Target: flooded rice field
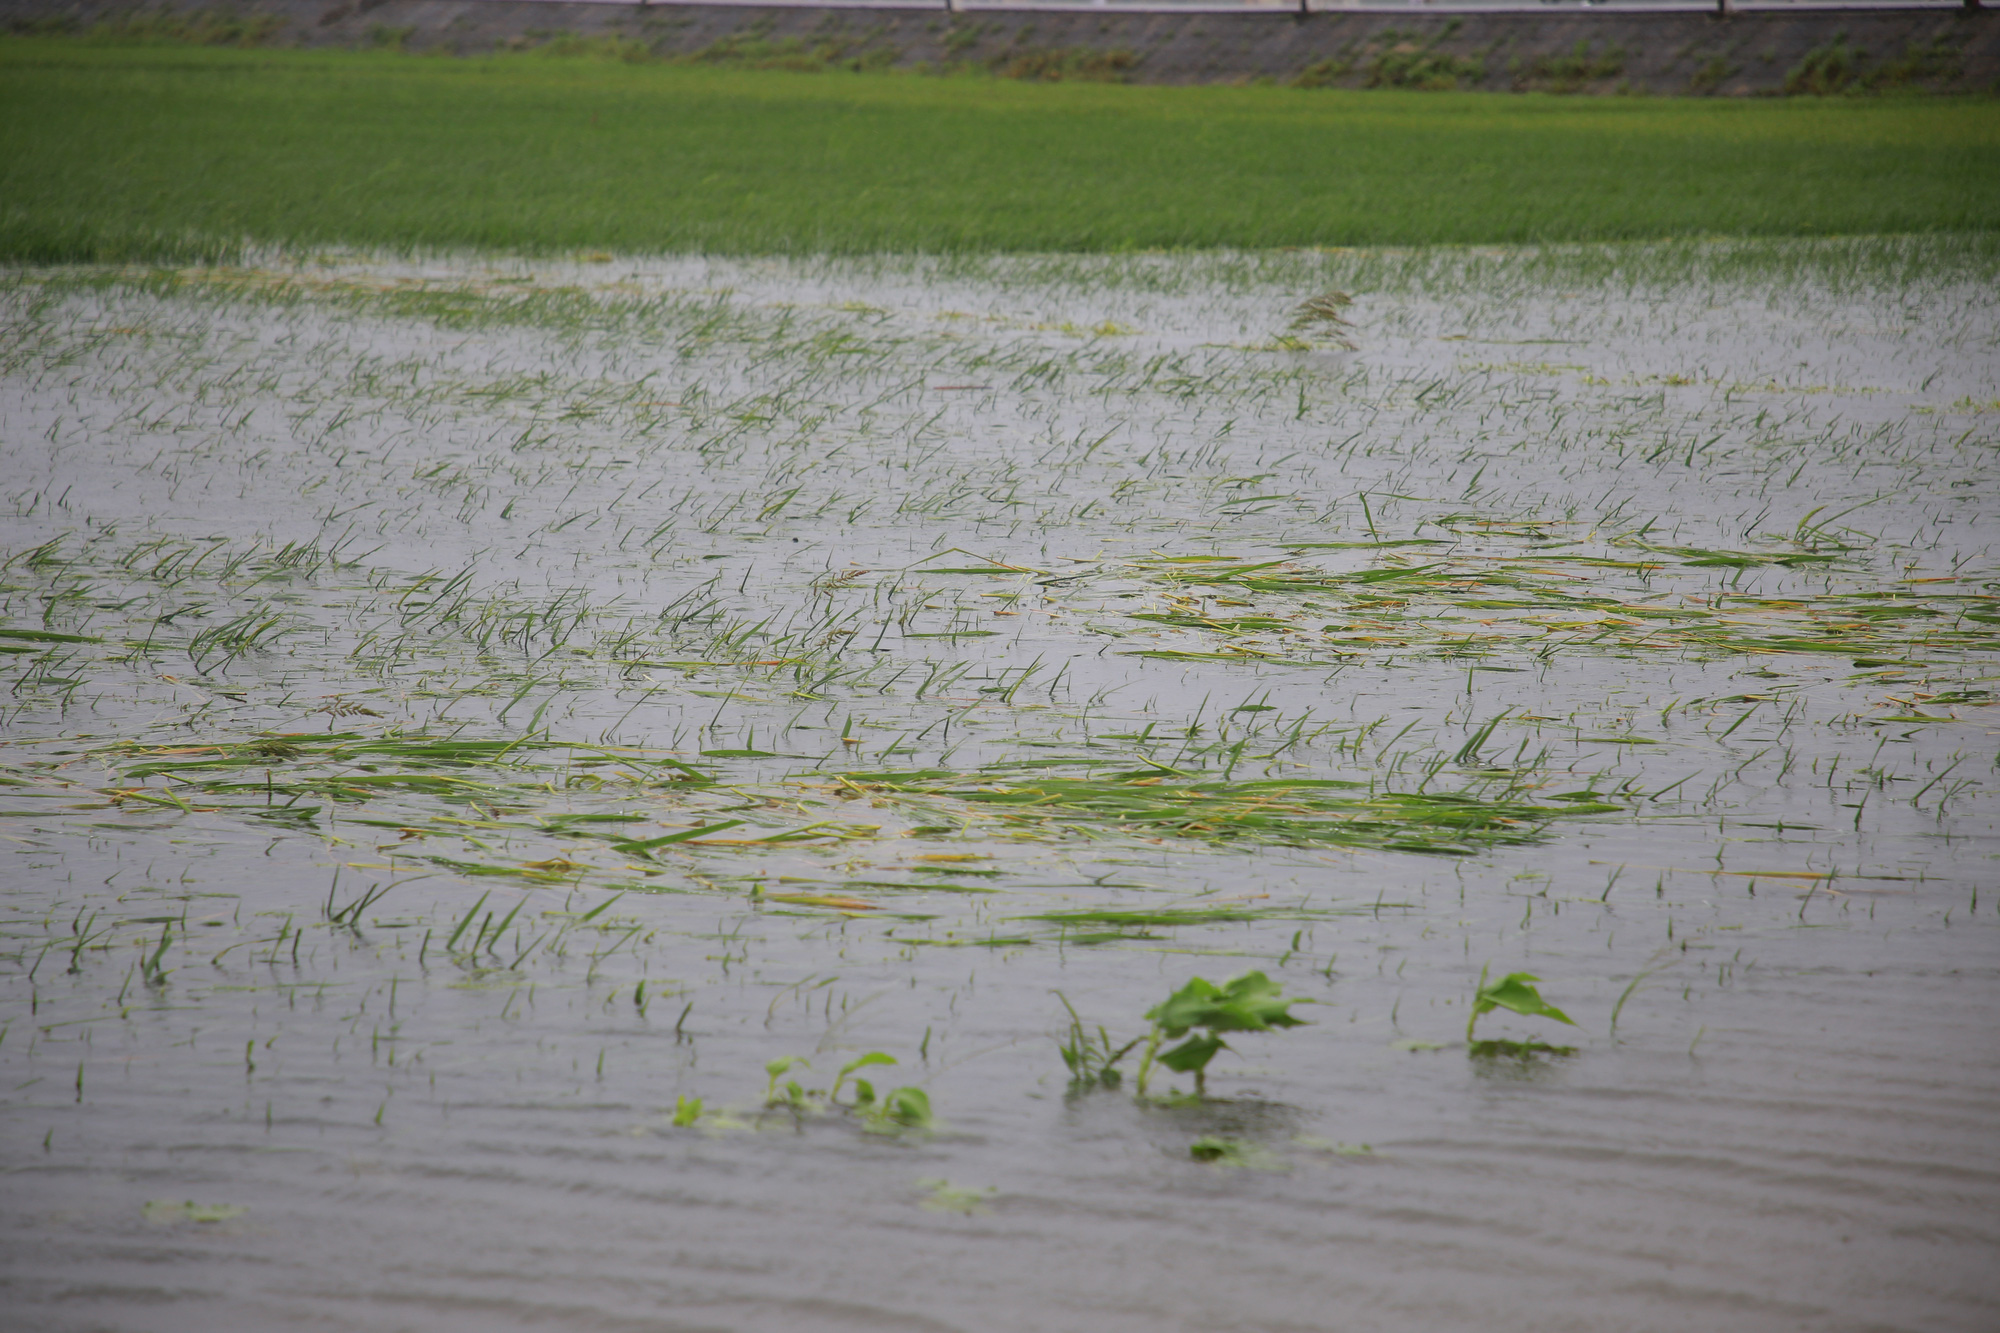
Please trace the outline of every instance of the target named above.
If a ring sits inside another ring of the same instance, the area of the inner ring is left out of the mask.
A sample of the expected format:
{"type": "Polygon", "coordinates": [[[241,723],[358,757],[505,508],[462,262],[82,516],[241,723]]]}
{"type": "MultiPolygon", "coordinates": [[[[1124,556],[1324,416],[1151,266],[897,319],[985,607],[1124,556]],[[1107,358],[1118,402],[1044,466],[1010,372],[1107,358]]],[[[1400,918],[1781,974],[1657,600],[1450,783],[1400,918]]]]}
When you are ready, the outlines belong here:
{"type": "Polygon", "coordinates": [[[1988,273],[1944,244],[1888,241],[1528,252],[840,261],[321,259],[237,270],[18,270],[1,282],[0,859],[2,1325],[32,1329],[1431,1330],[1989,1329],[2000,1322],[1995,737],[2000,728],[2000,302],[1988,273]]]}

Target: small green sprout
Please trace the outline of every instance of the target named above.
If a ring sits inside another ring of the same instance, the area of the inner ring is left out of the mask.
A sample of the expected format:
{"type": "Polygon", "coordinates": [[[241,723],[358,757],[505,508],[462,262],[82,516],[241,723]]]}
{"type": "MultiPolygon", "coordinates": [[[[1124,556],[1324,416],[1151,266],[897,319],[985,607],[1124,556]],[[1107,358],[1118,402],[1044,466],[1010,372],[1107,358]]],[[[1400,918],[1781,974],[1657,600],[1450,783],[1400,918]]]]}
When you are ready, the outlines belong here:
{"type": "Polygon", "coordinates": [[[888,1133],[901,1129],[930,1129],[935,1122],[927,1094],[917,1086],[906,1086],[889,1091],[868,1113],[863,1127],[871,1132],[888,1133]]]}
{"type": "Polygon", "coordinates": [[[1235,1167],[1269,1171],[1288,1169],[1284,1159],[1259,1144],[1210,1135],[1198,1138],[1190,1145],[1189,1154],[1194,1160],[1224,1167],[1235,1167]]]}
{"type": "Polygon", "coordinates": [[[1107,1030],[1100,1025],[1094,1035],[1087,1031],[1080,1017],[1065,996],[1058,991],[1057,996],[1069,1014],[1070,1024],[1067,1039],[1059,1043],[1059,1051],[1071,1076],[1070,1091],[1083,1092],[1098,1087],[1113,1089],[1119,1086],[1123,1077],[1114,1066],[1145,1038],[1136,1038],[1114,1049],[1107,1030]]]}
{"type": "Polygon", "coordinates": [[[1543,999],[1533,985],[1541,978],[1525,973],[1512,973],[1496,981],[1487,982],[1488,969],[1483,966],[1467,1026],[1467,1040],[1473,1055],[1511,1054],[1527,1055],[1535,1051],[1565,1055],[1574,1053],[1574,1047],[1556,1047],[1537,1042],[1477,1041],[1473,1039],[1474,1026],[1480,1016],[1500,1007],[1525,1016],[1546,1016],[1570,1026],[1577,1026],[1566,1014],[1543,999]]]}
{"type": "MultiPolygon", "coordinates": [[[[880,1051],[867,1053],[849,1062],[839,1070],[832,1088],[827,1095],[830,1102],[837,1101],[839,1093],[851,1074],[860,1069],[876,1065],[894,1065],[899,1062],[892,1056],[880,1051]]],[[[855,1083],[856,1089],[856,1105],[866,1105],[874,1101],[874,1093],[871,1085],[865,1080],[856,1079],[855,1083]]]]}
{"type": "Polygon", "coordinates": [[[690,1127],[699,1120],[703,1112],[703,1099],[680,1096],[677,1100],[671,1122],[674,1127],[690,1127]]]}
{"type": "Polygon", "coordinates": [[[769,1078],[765,1099],[767,1105],[789,1102],[795,1105],[802,1103],[805,1095],[802,1087],[794,1081],[787,1084],[787,1096],[779,1096],[778,1080],[788,1071],[795,1066],[810,1068],[810,1061],[802,1057],[782,1056],[767,1063],[765,1068],[769,1078]]]}
{"type": "Polygon", "coordinates": [[[1214,1055],[1228,1046],[1219,1033],[1235,1031],[1258,1031],[1304,1025],[1288,1013],[1289,1005],[1311,1001],[1282,995],[1282,988],[1260,972],[1249,972],[1219,988],[1197,976],[1144,1016],[1155,1024],[1148,1038],[1137,1076],[1136,1096],[1144,1098],[1154,1061],[1174,1071],[1195,1075],[1197,1097],[1205,1095],[1205,1068],[1214,1055]],[[1180,1045],[1163,1053],[1158,1051],[1163,1040],[1181,1041],[1180,1045]],[[1205,1034],[1188,1037],[1189,1031],[1204,1028],[1205,1034]]]}

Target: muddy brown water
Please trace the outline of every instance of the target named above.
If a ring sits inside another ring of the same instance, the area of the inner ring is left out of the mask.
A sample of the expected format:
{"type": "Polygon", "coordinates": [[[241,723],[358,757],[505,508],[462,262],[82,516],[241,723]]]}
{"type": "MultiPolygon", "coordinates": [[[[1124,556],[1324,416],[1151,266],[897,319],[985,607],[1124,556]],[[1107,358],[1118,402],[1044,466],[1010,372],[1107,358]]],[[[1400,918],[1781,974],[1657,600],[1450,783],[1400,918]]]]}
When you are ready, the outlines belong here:
{"type": "Polygon", "coordinates": [[[1987,1329],[1996,1321],[1995,698],[1996,303],[1977,261],[1938,242],[1576,251],[839,262],[323,260],[181,274],[25,270],[4,285],[5,709],[1,1327],[29,1329],[1987,1329]],[[1259,969],[1304,1000],[1308,1027],[1231,1037],[1202,1100],[1069,1087],[1061,996],[1122,1045],[1174,987],[1259,969]],[[1448,828],[1435,806],[1377,837],[1343,806],[1312,837],[1255,823],[1300,797],[1240,785],[1290,779],[1528,807],[1448,828]],[[870,1050],[896,1057],[859,1075],[927,1092],[936,1122],[909,1127],[824,1103],[764,1107],[771,1059],[810,1092],[870,1050]],[[1482,970],[1531,973],[1577,1026],[1492,1013],[1478,1035],[1574,1044],[1572,1057],[1472,1059],[1466,1007],[1482,970]],[[1201,784],[1238,804],[1203,821],[1120,822],[1088,804],[1201,784]],[[1325,576],[1313,590],[1176,580],[1202,565],[1325,576]],[[1286,331],[1296,302],[1339,285],[1353,326],[1286,331]],[[447,764],[412,738],[507,743],[447,764]],[[646,851],[635,843],[730,819],[741,825],[646,851]]]}

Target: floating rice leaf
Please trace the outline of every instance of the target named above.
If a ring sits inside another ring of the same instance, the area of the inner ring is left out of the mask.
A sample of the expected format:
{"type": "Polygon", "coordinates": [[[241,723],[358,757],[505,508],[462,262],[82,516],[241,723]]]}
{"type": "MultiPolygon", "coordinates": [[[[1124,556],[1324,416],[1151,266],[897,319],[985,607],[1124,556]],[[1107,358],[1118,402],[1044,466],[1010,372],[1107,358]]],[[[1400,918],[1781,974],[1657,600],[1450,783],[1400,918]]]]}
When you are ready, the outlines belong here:
{"type": "Polygon", "coordinates": [[[1594,802],[1547,806],[1511,799],[1490,800],[1466,793],[1355,793],[1356,784],[1333,780],[1192,781],[1155,768],[1104,778],[1037,777],[1014,783],[979,774],[941,774],[937,772],[843,774],[856,787],[940,798],[974,807],[1005,823],[1056,830],[1067,824],[1090,824],[1140,836],[1186,838],[1214,842],[1249,841],[1298,846],[1326,844],[1465,855],[1485,846],[1529,844],[1542,836],[1542,827],[1552,819],[1613,811],[1616,807],[1594,802]]]}
{"type": "MultiPolygon", "coordinates": [[[[1331,909],[1216,906],[1142,909],[1083,909],[1051,911],[1007,918],[1011,920],[1036,920],[1059,924],[1096,924],[1135,927],[1202,925],[1277,919],[1314,919],[1340,914],[1331,909]]],[[[1373,908],[1347,909],[1347,914],[1365,913],[1373,908]]],[[[1409,904],[1380,904],[1401,907],[1409,904]]]]}
{"type": "Polygon", "coordinates": [[[769,901],[798,905],[832,908],[843,911],[874,911],[879,909],[879,904],[843,895],[827,894],[800,894],[768,893],[763,895],[769,901]]]}
{"type": "Polygon", "coordinates": [[[102,639],[97,637],[39,630],[8,628],[0,628],[0,637],[36,642],[71,643],[102,643],[102,639]]]}

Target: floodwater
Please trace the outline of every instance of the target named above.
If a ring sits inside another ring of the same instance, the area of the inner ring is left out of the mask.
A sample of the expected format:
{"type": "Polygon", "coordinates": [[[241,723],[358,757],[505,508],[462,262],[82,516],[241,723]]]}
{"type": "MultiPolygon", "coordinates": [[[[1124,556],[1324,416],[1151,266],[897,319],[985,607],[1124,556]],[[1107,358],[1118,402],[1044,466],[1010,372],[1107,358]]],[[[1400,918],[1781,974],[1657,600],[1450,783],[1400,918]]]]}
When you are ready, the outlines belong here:
{"type": "Polygon", "coordinates": [[[228,271],[18,270],[3,281],[0,947],[0,1325],[16,1329],[1197,1330],[1991,1329],[2000,1319],[1994,700],[2000,697],[2000,299],[1981,258],[1949,242],[1857,241],[1520,252],[841,261],[316,259],[228,271]],[[1059,1052],[1069,1012],[1123,1047],[1171,991],[1260,970],[1308,1025],[1230,1035],[1198,1099],[1182,1074],[1077,1087],[1059,1052]],[[1498,1009],[1472,1035],[1571,1046],[1574,1054],[1474,1055],[1465,1020],[1481,974],[1527,973],[1574,1025],[1498,1009]],[[1299,302],[1338,287],[1347,326],[1292,320],[1299,302]]]}

